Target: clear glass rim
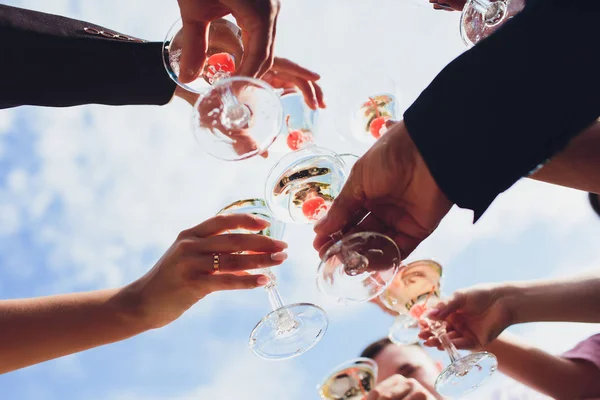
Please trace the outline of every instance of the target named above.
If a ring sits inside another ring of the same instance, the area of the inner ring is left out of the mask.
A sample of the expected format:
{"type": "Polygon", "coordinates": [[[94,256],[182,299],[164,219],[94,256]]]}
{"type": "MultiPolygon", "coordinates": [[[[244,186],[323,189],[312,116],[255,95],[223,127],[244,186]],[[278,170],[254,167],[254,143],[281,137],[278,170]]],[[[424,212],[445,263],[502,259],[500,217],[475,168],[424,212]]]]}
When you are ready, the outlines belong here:
{"type": "MultiPolygon", "coordinates": [[[[365,231],[363,232],[357,232],[350,234],[343,235],[339,240],[334,243],[329,247],[321,260],[317,269],[317,286],[320,292],[329,295],[328,291],[325,290],[323,275],[323,270],[325,267],[326,262],[333,254],[335,245],[341,246],[345,240],[351,240],[351,238],[365,234],[371,235],[383,238],[393,244],[401,261],[401,253],[396,243],[388,236],[381,233],[370,231],[365,231]]],[[[341,298],[337,299],[339,303],[347,304],[352,303],[362,303],[382,295],[393,280],[388,281],[381,292],[371,298],[362,300],[357,300],[341,298]]],[[[402,264],[402,262],[396,268],[396,276],[402,264]]]]}
{"type": "MultiPolygon", "coordinates": [[[[231,85],[237,82],[245,82],[265,90],[278,99],[275,103],[276,108],[273,112],[277,119],[276,123],[277,125],[276,131],[271,140],[260,143],[256,151],[246,153],[243,157],[225,158],[215,155],[203,146],[200,142],[194,128],[194,136],[201,149],[206,153],[214,158],[224,161],[242,161],[256,156],[268,150],[269,148],[281,134],[283,123],[283,107],[281,103],[280,98],[275,92],[273,88],[265,81],[254,78],[239,76],[234,76],[222,79],[215,83],[205,92],[200,93],[194,105],[194,110],[198,110],[200,102],[206,97],[210,95],[213,91],[225,86],[231,85]]],[[[195,116],[196,111],[193,112],[195,116]]],[[[207,130],[209,128],[202,128],[207,130]]]]}
{"type": "Polygon", "coordinates": [[[345,370],[354,366],[361,365],[365,365],[370,368],[373,373],[376,382],[378,373],[378,368],[377,364],[373,359],[364,357],[357,357],[352,359],[351,359],[344,362],[331,369],[330,371],[320,384],[317,385],[317,390],[320,391],[324,384],[325,384],[334,376],[345,370]]]}
{"type": "Polygon", "coordinates": [[[263,359],[273,361],[285,361],[296,357],[310,350],[318,344],[325,335],[328,329],[329,323],[329,317],[323,308],[315,304],[302,302],[304,303],[296,303],[284,305],[283,307],[271,311],[263,317],[258,322],[252,330],[250,334],[251,339],[259,326],[262,324],[267,323],[269,318],[275,313],[282,309],[292,309],[300,307],[307,307],[315,310],[323,316],[325,323],[319,335],[315,337],[315,340],[301,352],[292,354],[284,357],[267,357],[263,354],[258,352],[255,350],[256,346],[250,346],[250,347],[254,354],[263,359]]]}
{"type": "Polygon", "coordinates": [[[266,201],[262,198],[251,198],[247,199],[242,199],[234,201],[219,210],[215,215],[219,215],[227,211],[238,204],[247,203],[250,205],[255,206],[262,206],[266,208],[264,209],[267,209],[266,205],[266,201]]]}
{"type": "MultiPolygon", "coordinates": [[[[205,92],[197,90],[186,84],[180,82],[174,71],[172,70],[169,59],[170,52],[167,47],[175,36],[182,28],[183,23],[181,18],[178,18],[170,27],[166,34],[162,44],[162,58],[163,64],[168,75],[178,86],[192,93],[200,94],[205,92]]],[[[241,39],[242,35],[241,28],[234,23],[224,18],[221,18],[212,22],[216,22],[223,23],[229,27],[233,31],[235,35],[241,39]]]]}
{"type": "MultiPolygon", "coordinates": [[[[269,170],[266,177],[264,185],[264,197],[268,208],[272,215],[276,216],[278,219],[280,218],[272,207],[269,200],[270,192],[272,192],[273,188],[269,186],[269,182],[273,177],[273,175],[277,169],[281,168],[282,164],[288,164],[287,170],[294,165],[293,160],[303,157],[306,153],[309,160],[312,156],[316,157],[322,155],[330,156],[335,159],[341,161],[344,166],[345,164],[344,160],[335,152],[326,148],[317,145],[313,145],[286,154],[281,157],[269,170]],[[319,154],[320,151],[326,154],[319,154]]],[[[342,172],[346,175],[345,171],[342,172]]]]}

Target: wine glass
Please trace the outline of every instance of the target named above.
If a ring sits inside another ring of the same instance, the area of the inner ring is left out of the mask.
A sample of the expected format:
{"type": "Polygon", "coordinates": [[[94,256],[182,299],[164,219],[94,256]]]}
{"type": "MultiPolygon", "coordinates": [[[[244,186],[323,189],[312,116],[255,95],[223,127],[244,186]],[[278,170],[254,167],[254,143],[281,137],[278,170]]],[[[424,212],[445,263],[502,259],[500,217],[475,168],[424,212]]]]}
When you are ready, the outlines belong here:
{"type": "Polygon", "coordinates": [[[387,131],[386,121],[391,120],[400,120],[399,101],[399,92],[397,83],[383,71],[378,71],[374,66],[357,74],[348,82],[344,82],[336,85],[339,89],[335,102],[332,102],[332,110],[337,128],[345,139],[351,138],[361,143],[372,144],[387,131]]]}
{"type": "Polygon", "coordinates": [[[362,357],[350,360],[336,367],[329,375],[317,388],[319,395],[322,400],[363,400],[374,387],[377,379],[377,365],[374,360],[362,357]]]}
{"type": "MultiPolygon", "coordinates": [[[[265,197],[268,208],[276,218],[282,221],[294,223],[314,223],[324,216],[334,200],[339,194],[348,176],[352,165],[358,157],[351,154],[340,155],[321,147],[313,146],[284,155],[274,166],[268,176],[265,188],[265,197]]],[[[332,244],[326,252],[317,270],[317,285],[319,290],[335,298],[338,302],[346,304],[367,301],[379,295],[387,286],[398,270],[400,262],[400,253],[396,244],[387,236],[373,232],[359,232],[343,236],[342,232],[332,235],[332,244]]]]}
{"type": "Polygon", "coordinates": [[[462,11],[460,25],[460,31],[461,37],[465,45],[469,48],[473,47],[476,43],[492,34],[508,20],[521,11],[525,5],[525,0],[468,0],[462,11]]]}
{"type": "Polygon", "coordinates": [[[456,348],[447,335],[445,322],[433,321],[426,317],[425,312],[440,301],[441,265],[431,260],[421,260],[410,263],[406,266],[407,279],[402,281],[401,290],[393,293],[400,298],[397,302],[397,306],[403,306],[410,316],[427,324],[432,332],[438,339],[448,354],[451,362],[438,376],[435,383],[435,390],[443,396],[460,396],[481,386],[495,371],[498,365],[496,357],[491,353],[484,351],[472,353],[463,357],[458,352],[456,348]]]}
{"type": "Polygon", "coordinates": [[[436,297],[440,298],[440,290],[442,274],[442,266],[438,263],[432,260],[422,260],[401,266],[398,273],[388,287],[379,297],[380,301],[388,308],[399,313],[389,331],[388,336],[391,341],[398,345],[404,345],[413,344],[419,342],[418,335],[420,331],[418,320],[409,314],[408,310],[411,308],[406,305],[414,298],[418,298],[421,294],[433,290],[436,297]]]}
{"type": "MultiPolygon", "coordinates": [[[[284,304],[277,288],[277,282],[275,276],[269,267],[248,271],[248,273],[265,275],[271,280],[265,287],[272,309],[253,329],[250,336],[249,345],[253,352],[259,357],[270,360],[281,360],[295,357],[311,349],[323,338],[328,326],[328,317],[323,309],[313,304],[305,303],[300,303],[288,305],[284,304]]],[[[240,214],[252,214],[270,222],[270,226],[258,233],[278,240],[283,237],[284,225],[273,217],[267,208],[264,200],[256,198],[233,202],[218,212],[217,215],[242,213],[240,214]]],[[[253,233],[245,230],[237,230],[230,233],[253,233]]]]}
{"type": "Polygon", "coordinates": [[[275,152],[287,153],[305,148],[314,145],[316,141],[317,127],[319,120],[319,114],[318,110],[313,110],[308,107],[302,94],[296,90],[287,88],[281,91],[280,98],[283,107],[284,123],[280,134],[271,148],[275,152]]]}
{"type": "Polygon", "coordinates": [[[163,44],[163,63],[171,79],[184,89],[199,95],[194,107],[193,127],[195,136],[202,149],[216,158],[228,161],[242,160],[265,153],[279,135],[283,121],[283,114],[280,100],[273,88],[264,81],[245,77],[232,77],[243,56],[243,47],[240,28],[224,18],[211,22],[209,31],[207,57],[204,68],[199,77],[189,83],[184,83],[179,80],[180,63],[183,41],[182,23],[179,19],[170,29],[163,44]]]}

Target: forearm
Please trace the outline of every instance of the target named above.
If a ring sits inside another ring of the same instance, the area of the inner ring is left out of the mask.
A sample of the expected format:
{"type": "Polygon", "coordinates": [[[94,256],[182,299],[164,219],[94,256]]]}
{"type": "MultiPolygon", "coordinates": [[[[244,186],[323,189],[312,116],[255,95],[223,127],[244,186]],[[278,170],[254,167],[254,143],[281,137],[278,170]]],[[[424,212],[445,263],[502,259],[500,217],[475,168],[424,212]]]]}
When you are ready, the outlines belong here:
{"type": "Polygon", "coordinates": [[[485,350],[489,351],[497,357],[500,371],[506,375],[538,391],[558,400],[573,400],[598,395],[600,386],[600,371],[594,366],[590,364],[577,362],[550,354],[544,351],[521,342],[512,336],[504,333],[486,346],[485,350]]]}
{"type": "Polygon", "coordinates": [[[133,303],[129,303],[119,290],[105,290],[28,299],[4,300],[0,302],[0,373],[4,373],[38,363],[106,344],[123,340],[147,330],[133,315],[133,303]]]}
{"type": "Polygon", "coordinates": [[[536,180],[594,193],[600,193],[600,120],[596,122],[579,135],[572,140],[567,147],[548,162],[545,166],[529,177],[536,180]]]}
{"type": "Polygon", "coordinates": [[[596,274],[567,279],[560,279],[508,284],[498,288],[498,294],[513,317],[512,324],[540,321],[558,321],[600,323],[600,308],[593,306],[600,303],[600,274],[596,274]]]}
{"type": "Polygon", "coordinates": [[[0,108],[6,108],[27,105],[62,107],[87,104],[126,105],[135,104],[149,104],[160,105],[168,103],[173,96],[175,85],[168,76],[163,66],[161,43],[146,42],[125,36],[96,25],[59,16],[0,5],[0,35],[3,39],[0,49],[5,54],[0,65],[0,108]]]}

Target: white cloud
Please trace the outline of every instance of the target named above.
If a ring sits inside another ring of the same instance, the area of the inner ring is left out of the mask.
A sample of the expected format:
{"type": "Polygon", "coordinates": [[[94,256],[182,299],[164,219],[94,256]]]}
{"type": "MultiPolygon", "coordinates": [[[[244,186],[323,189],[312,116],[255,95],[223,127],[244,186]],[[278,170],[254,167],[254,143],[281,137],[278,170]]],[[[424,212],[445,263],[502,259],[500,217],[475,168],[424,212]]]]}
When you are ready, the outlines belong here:
{"type": "MultiPolygon", "coordinates": [[[[8,175],[7,186],[0,188],[0,235],[12,235],[30,223],[35,240],[49,247],[48,272],[53,281],[35,281],[35,266],[23,266],[15,272],[31,278],[24,295],[121,285],[143,274],[180,231],[211,216],[224,205],[241,197],[261,196],[265,173],[276,158],[232,163],[219,162],[202,153],[190,133],[190,107],[176,100],[170,106],[113,108],[97,106],[63,109],[29,109],[22,111],[36,133],[35,157],[40,163],[40,170],[28,171],[17,165],[8,175]]],[[[321,73],[327,97],[332,101],[344,95],[344,87],[334,86],[335,78],[351,77],[356,67],[372,62],[391,72],[407,99],[414,98],[444,64],[464,49],[458,37],[458,15],[404,7],[402,0],[386,0],[375,5],[367,1],[330,0],[318,3],[286,0],[279,22],[277,52],[321,73]]],[[[486,239],[493,239],[500,246],[524,240],[525,233],[538,223],[554,236],[557,249],[564,256],[575,254],[568,248],[558,249],[569,237],[597,231],[582,193],[524,180],[498,199],[478,224],[472,226],[470,212],[454,209],[431,238],[421,245],[411,258],[435,256],[445,265],[486,239]]],[[[297,363],[268,363],[255,358],[242,343],[215,341],[209,327],[197,334],[216,349],[205,346],[213,374],[201,378],[211,381],[188,391],[179,389],[176,381],[167,396],[148,397],[141,388],[123,386],[112,398],[119,400],[185,400],[195,398],[304,399],[314,394],[314,385],[321,377],[297,363]]],[[[72,1],[20,1],[21,6],[78,17],[136,36],[160,40],[177,15],[176,2],[140,1],[77,2],[77,10],[71,10],[72,1]]],[[[311,301],[325,306],[332,320],[371,336],[369,318],[377,318],[368,306],[336,307],[317,291],[314,284],[318,258],[312,250],[311,227],[289,227],[286,238],[290,243],[290,260],[279,270],[282,297],[288,302],[311,301]]],[[[218,310],[225,305],[238,311],[267,309],[267,296],[259,290],[248,293],[237,292],[211,295],[187,313],[185,318],[219,319],[218,310]]],[[[323,146],[362,153],[365,146],[352,143],[340,144],[331,115],[324,111],[319,141],[323,146]]],[[[585,332],[566,327],[550,335],[546,330],[531,330],[531,338],[544,338],[546,348],[574,342],[585,332]]],[[[16,111],[0,112],[0,134],[14,127],[16,111]]],[[[468,263],[451,274],[473,274],[479,267],[468,263]]],[[[572,265],[556,261],[549,269],[572,272],[572,265]]],[[[576,264],[592,265],[598,260],[586,252],[576,264]]],[[[86,362],[75,358],[64,361],[66,371],[86,362]]],[[[323,354],[312,352],[304,356],[319,366],[323,354]]],[[[149,348],[140,350],[152,360],[155,353],[149,348]]],[[[164,339],[172,346],[186,346],[190,343],[170,343],[170,337],[164,339]]],[[[238,333],[245,340],[249,332],[238,333]]],[[[538,249],[517,248],[523,252],[538,249]]]]}

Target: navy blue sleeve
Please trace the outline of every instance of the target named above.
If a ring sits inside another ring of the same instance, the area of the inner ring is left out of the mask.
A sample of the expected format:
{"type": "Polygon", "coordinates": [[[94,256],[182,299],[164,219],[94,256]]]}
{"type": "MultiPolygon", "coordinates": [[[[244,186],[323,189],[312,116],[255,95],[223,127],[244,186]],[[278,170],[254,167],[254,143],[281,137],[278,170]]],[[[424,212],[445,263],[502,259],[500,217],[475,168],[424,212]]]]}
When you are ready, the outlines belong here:
{"type": "Polygon", "coordinates": [[[162,62],[162,43],[148,42],[126,36],[89,23],[53,15],[8,6],[0,5],[0,53],[2,57],[0,64],[0,108],[6,108],[27,105],[62,107],[87,104],[124,105],[138,104],[161,105],[169,102],[175,90],[175,83],[168,77],[162,62]]]}
{"type": "Polygon", "coordinates": [[[565,147],[570,140],[592,123],[600,114],[600,14],[596,4],[588,0],[541,0],[530,4],[491,36],[457,58],[442,71],[404,114],[405,125],[439,186],[449,199],[460,207],[473,210],[476,221],[500,193],[565,147]]]}

